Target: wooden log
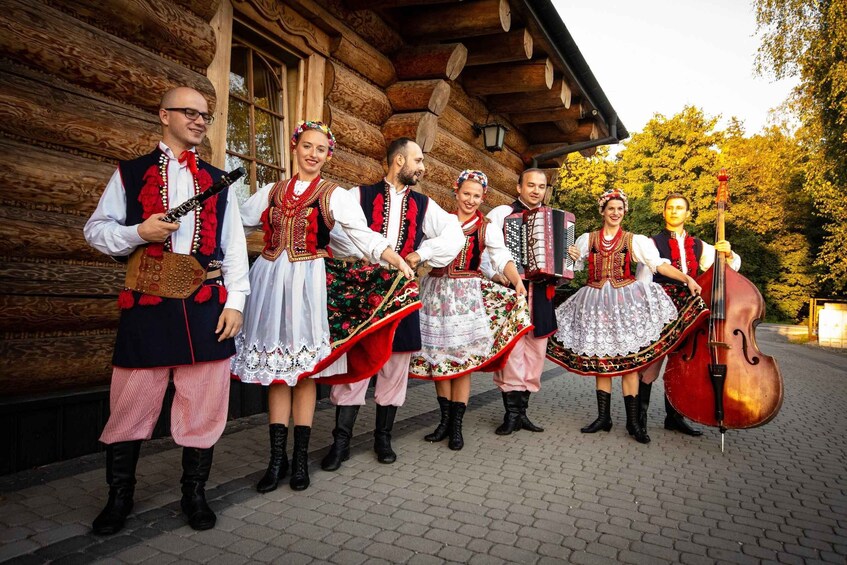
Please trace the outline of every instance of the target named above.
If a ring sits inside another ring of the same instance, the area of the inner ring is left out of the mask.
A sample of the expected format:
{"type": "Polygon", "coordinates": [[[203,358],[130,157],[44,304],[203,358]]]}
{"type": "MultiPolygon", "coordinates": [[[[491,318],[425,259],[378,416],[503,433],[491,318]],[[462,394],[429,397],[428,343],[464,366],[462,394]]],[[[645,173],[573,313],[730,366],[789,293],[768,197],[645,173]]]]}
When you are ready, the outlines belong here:
{"type": "Polygon", "coordinates": [[[392,59],[395,67],[398,79],[402,81],[421,79],[440,79],[455,80],[464,69],[467,59],[467,49],[462,43],[452,43],[450,44],[439,44],[408,47],[398,52],[392,59]]]}
{"type": "Polygon", "coordinates": [[[19,256],[24,254],[29,258],[76,259],[87,260],[102,260],[103,255],[89,246],[82,235],[82,228],[86,219],[79,216],[69,216],[34,210],[29,210],[2,206],[0,210],[0,256],[19,256]]]}
{"type": "Polygon", "coordinates": [[[0,130],[51,144],[56,144],[114,159],[124,159],[145,154],[152,150],[160,138],[160,126],[157,117],[119,104],[110,102],[92,93],[67,85],[57,85],[50,78],[0,61],[0,130]]]}
{"type": "MultiPolygon", "coordinates": [[[[473,147],[482,148],[482,137],[474,128],[474,122],[470,121],[467,117],[454,108],[449,106],[439,119],[439,127],[449,132],[469,145],[473,147]]],[[[514,171],[519,172],[524,169],[524,163],[519,154],[507,146],[504,146],[503,150],[492,155],[495,159],[514,171]]]]}
{"type": "Polygon", "coordinates": [[[574,143],[592,140],[599,138],[600,129],[594,119],[585,119],[577,121],[577,127],[565,134],[563,138],[566,143],[574,143]]]}
{"type": "Polygon", "coordinates": [[[535,92],[549,90],[553,83],[553,64],[549,58],[517,63],[506,63],[493,65],[472,67],[465,69],[462,76],[462,82],[466,92],[473,96],[486,96],[494,94],[535,92]]]}
{"type": "Polygon", "coordinates": [[[100,0],[51,0],[51,4],[86,20],[131,42],[151,48],[187,65],[203,69],[210,65],[216,49],[216,38],[213,30],[209,23],[195,14],[161,0],[123,0],[119,2],[104,2],[100,0]]]}
{"type": "MultiPolygon", "coordinates": [[[[527,148],[526,152],[522,155],[526,163],[530,164],[532,159],[542,154],[562,148],[562,147],[568,143],[549,143],[543,144],[532,145],[527,148]]],[[[538,163],[537,166],[541,168],[545,168],[560,167],[567,156],[559,156],[557,157],[547,159],[538,163]]]]}
{"type": "Polygon", "coordinates": [[[421,148],[424,153],[428,153],[432,148],[438,127],[438,116],[429,112],[414,112],[408,113],[395,114],[382,126],[382,132],[385,139],[388,143],[400,137],[407,137],[414,140],[421,148]]]}
{"type": "MultiPolygon", "coordinates": [[[[453,183],[458,177],[462,170],[452,165],[447,164],[429,155],[425,158],[426,174],[423,180],[427,181],[427,187],[436,186],[440,188],[450,196],[450,205],[453,208],[447,208],[448,211],[455,208],[455,198],[452,188],[453,183]]],[[[514,199],[514,186],[509,194],[502,189],[496,189],[490,186],[487,194],[486,194],[484,203],[488,209],[504,204],[510,204],[514,199]]]]}
{"type": "MultiPolygon", "coordinates": [[[[125,266],[116,262],[71,262],[62,260],[40,261],[29,258],[25,260],[15,260],[5,257],[0,263],[0,288],[8,294],[88,297],[93,296],[116,296],[124,286],[125,266]]],[[[99,259],[103,260],[105,256],[101,255],[99,259]]]]}
{"type": "Polygon", "coordinates": [[[571,104],[570,108],[553,109],[511,113],[509,115],[511,121],[515,124],[526,124],[565,120],[577,120],[583,118],[588,114],[587,110],[580,101],[571,104]]]}
{"type": "Polygon", "coordinates": [[[74,211],[87,215],[93,211],[108,180],[115,170],[115,164],[95,160],[72,154],[39,147],[0,137],[0,201],[19,202],[74,211]]]}
{"type": "Polygon", "coordinates": [[[512,113],[565,108],[570,107],[570,91],[562,79],[555,79],[550,89],[541,91],[494,95],[487,98],[487,104],[491,112],[512,113]]]}
{"type": "Polygon", "coordinates": [[[386,157],[386,142],[380,129],[340,109],[334,108],[328,104],[324,106],[324,120],[329,123],[339,147],[347,149],[352,149],[366,156],[378,161],[386,157]]]}
{"type": "Polygon", "coordinates": [[[395,112],[428,111],[438,116],[444,111],[449,100],[451,89],[448,82],[438,79],[426,80],[404,81],[395,83],[386,90],[386,94],[392,107],[395,112]]]}
{"type": "Polygon", "coordinates": [[[151,52],[82,22],[56,9],[19,0],[6,0],[8,7],[0,12],[0,48],[6,57],[121,101],[150,110],[157,111],[162,93],[176,86],[190,86],[203,94],[213,107],[215,96],[214,88],[205,76],[181,66],[151,52]]]}
{"type": "Polygon", "coordinates": [[[375,125],[381,125],[393,114],[391,106],[384,92],[361,78],[340,64],[327,60],[324,90],[326,102],[334,108],[340,109],[375,125]]]}
{"type": "Polygon", "coordinates": [[[528,129],[528,137],[533,144],[562,143],[566,138],[568,134],[578,129],[579,122],[575,120],[564,120],[566,121],[539,123],[531,124],[528,129]]]}
{"type": "Polygon", "coordinates": [[[488,36],[477,37],[467,41],[468,55],[467,66],[485,65],[497,63],[517,62],[531,60],[533,53],[533,39],[526,28],[488,36]]]}
{"type": "Polygon", "coordinates": [[[324,167],[321,175],[349,187],[371,184],[384,177],[385,170],[380,162],[346,149],[342,148],[336,150],[333,157],[324,167]]]}
{"type": "Polygon", "coordinates": [[[430,40],[444,40],[496,34],[509,31],[511,27],[511,11],[508,0],[478,0],[468,2],[430,6],[404,11],[402,28],[405,36],[414,37],[424,37],[430,40]]]}
{"type": "Polygon", "coordinates": [[[384,88],[395,82],[397,78],[394,67],[390,59],[381,53],[359,36],[352,33],[348,35],[342,35],[334,39],[331,49],[331,55],[338,60],[378,85],[384,88]]]}
{"type": "Polygon", "coordinates": [[[115,299],[78,298],[31,296],[0,295],[0,332],[76,331],[97,328],[117,328],[119,313],[119,309],[115,299]]]}
{"type": "MultiPolygon", "coordinates": [[[[400,33],[375,12],[377,8],[365,9],[354,7],[344,0],[328,0],[323,7],[333,17],[327,17],[326,13],[318,14],[318,21],[322,21],[335,29],[338,21],[343,22],[359,36],[382,53],[392,53],[403,47],[404,42],[400,33]]],[[[313,7],[312,11],[319,11],[313,7]]]]}
{"type": "Polygon", "coordinates": [[[490,186],[504,192],[510,191],[517,183],[518,173],[502,164],[483,150],[468,144],[443,129],[439,128],[432,150],[431,155],[443,163],[460,169],[475,168],[484,171],[488,177],[490,186]]]}
{"type": "Polygon", "coordinates": [[[16,337],[4,336],[0,341],[0,397],[50,392],[108,384],[112,369],[111,362],[115,339],[114,331],[96,332],[75,335],[45,336],[24,334],[16,337]]]}
{"type": "Polygon", "coordinates": [[[464,0],[345,0],[346,5],[353,10],[379,10],[391,8],[438,4],[443,4],[453,2],[461,2],[464,0]]]}
{"type": "Polygon", "coordinates": [[[448,106],[454,108],[468,120],[481,124],[490,121],[496,121],[508,127],[505,138],[505,145],[520,154],[530,145],[522,132],[513,126],[507,116],[494,114],[489,109],[479,98],[469,96],[458,83],[453,82],[451,86],[451,95],[448,106]]]}
{"type": "Polygon", "coordinates": [[[198,16],[206,22],[211,21],[217,11],[220,4],[221,0],[175,0],[175,3],[186,8],[198,16]]]}

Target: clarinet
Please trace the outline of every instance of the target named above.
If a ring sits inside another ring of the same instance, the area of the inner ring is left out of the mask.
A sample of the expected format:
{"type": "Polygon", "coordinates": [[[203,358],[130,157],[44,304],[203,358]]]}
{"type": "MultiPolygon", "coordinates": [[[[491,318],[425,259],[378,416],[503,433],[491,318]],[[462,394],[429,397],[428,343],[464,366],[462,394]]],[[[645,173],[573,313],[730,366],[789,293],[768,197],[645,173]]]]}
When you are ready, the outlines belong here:
{"type": "Polygon", "coordinates": [[[245,167],[239,167],[223,175],[219,180],[206,190],[190,198],[183,203],[167,211],[161,220],[170,223],[176,223],[182,217],[201,206],[206,200],[219,193],[246,174],[245,167]]]}

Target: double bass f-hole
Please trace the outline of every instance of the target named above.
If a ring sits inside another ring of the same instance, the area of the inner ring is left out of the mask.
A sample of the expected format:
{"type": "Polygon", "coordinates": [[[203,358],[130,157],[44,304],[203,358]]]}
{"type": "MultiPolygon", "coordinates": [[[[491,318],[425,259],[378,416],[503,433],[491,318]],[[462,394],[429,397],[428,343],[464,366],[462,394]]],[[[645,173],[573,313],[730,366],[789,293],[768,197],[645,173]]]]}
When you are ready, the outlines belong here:
{"type": "Polygon", "coordinates": [[[742,349],[744,357],[747,363],[751,365],[757,365],[760,361],[759,357],[755,356],[756,355],[752,356],[752,360],[748,355],[748,343],[746,335],[741,329],[736,329],[733,331],[733,335],[740,335],[742,339],[742,349]]]}
{"type": "Polygon", "coordinates": [[[682,356],[683,361],[688,361],[692,360],[695,356],[697,351],[698,339],[700,335],[705,334],[706,330],[703,328],[699,328],[692,333],[686,340],[686,342],[683,347],[690,344],[690,349],[688,353],[684,353],[682,356]]]}

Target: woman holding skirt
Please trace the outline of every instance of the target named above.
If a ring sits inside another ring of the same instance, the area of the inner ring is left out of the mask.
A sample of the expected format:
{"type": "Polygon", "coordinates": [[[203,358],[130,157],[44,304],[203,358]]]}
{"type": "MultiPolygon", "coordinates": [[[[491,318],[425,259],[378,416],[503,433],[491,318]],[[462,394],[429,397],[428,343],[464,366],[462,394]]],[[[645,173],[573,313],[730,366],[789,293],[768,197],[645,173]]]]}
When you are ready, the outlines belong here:
{"type": "Polygon", "coordinates": [[[320,122],[305,122],[298,127],[290,141],[300,171],[292,178],[262,187],[240,207],[244,228],[263,228],[265,247],[250,270],[251,293],[245,306],[243,331],[236,337],[236,354],[232,361],[232,373],[244,382],[268,385],[270,460],[267,471],[256,487],[259,492],[273,491],[288,472],[286,446],[289,418],[294,418],[294,442],[290,487],[297,491],[309,487],[308,445],[316,400],[315,378],[349,373],[347,352],[365,338],[377,338],[386,344],[376,344],[375,350],[390,348],[391,332],[380,331],[415,307],[413,289],[405,288],[403,276],[412,279],[414,273],[383,237],[369,229],[359,204],[335,184],[320,177],[322,167],[331,157],[336,142],[329,128],[320,122]],[[330,230],[337,222],[371,263],[383,259],[401,271],[399,276],[375,264],[355,270],[333,263],[328,248],[330,230]],[[356,300],[371,295],[378,300],[356,300]]]}
{"type": "Polygon", "coordinates": [[[424,437],[429,442],[441,441],[449,436],[448,447],[455,451],[463,448],[462,422],[470,394],[470,375],[476,371],[494,371],[500,369],[518,339],[532,329],[525,297],[526,291],[499,229],[486,229],[489,222],[478,210],[488,189],[487,176],[480,171],[464,170],[454,184],[457,203],[456,212],[465,236],[464,246],[454,261],[446,267],[431,270],[420,282],[422,349],[411,358],[410,377],[434,380],[441,418],[434,432],[424,437]],[[514,285],[515,290],[493,283],[481,275],[480,260],[484,250],[488,250],[494,268],[514,285]]]}
{"type": "Polygon", "coordinates": [[[645,430],[639,426],[637,416],[638,371],[666,355],[694,326],[698,320],[708,315],[705,304],[699,295],[701,289],[694,279],[671,266],[667,259],[663,259],[647,237],[624,231],[621,225],[628,208],[627,196],[620,189],[612,189],[603,193],[598,202],[599,212],[603,219],[603,226],[599,231],[582,234],[568,251],[578,271],[584,268],[583,261],[587,259],[588,283],[555,310],[559,329],[548,344],[548,357],[572,372],[596,378],[598,418],[580,431],[593,434],[600,430],[609,431],[612,426],[610,410],[612,376],[621,376],[626,412],[628,433],[641,443],[649,443],[650,439],[645,430]],[[634,263],[641,263],[651,270],[684,283],[692,294],[679,311],[659,284],[635,280],[634,263]]]}

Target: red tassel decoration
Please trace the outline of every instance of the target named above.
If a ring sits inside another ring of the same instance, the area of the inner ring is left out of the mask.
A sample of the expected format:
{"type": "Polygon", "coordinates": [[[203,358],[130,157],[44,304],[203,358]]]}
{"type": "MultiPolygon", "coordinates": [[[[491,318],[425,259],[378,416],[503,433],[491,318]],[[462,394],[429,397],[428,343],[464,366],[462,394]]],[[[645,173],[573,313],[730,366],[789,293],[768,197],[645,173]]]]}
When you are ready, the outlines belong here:
{"type": "Polygon", "coordinates": [[[226,288],[225,287],[221,285],[217,285],[218,291],[218,300],[220,304],[225,304],[227,300],[228,296],[228,292],[226,288]]]}
{"type": "Polygon", "coordinates": [[[212,293],[210,285],[203,285],[200,289],[195,296],[194,301],[197,303],[204,303],[208,301],[211,297],[212,293]]]}
{"type": "Polygon", "coordinates": [[[417,203],[409,194],[406,216],[407,223],[406,241],[400,253],[401,257],[405,257],[414,251],[414,247],[417,229],[417,203]]]}
{"type": "Polygon", "coordinates": [[[373,204],[373,221],[370,226],[371,230],[377,233],[382,233],[384,219],[383,215],[384,199],[384,195],[380,193],[376,195],[373,204]]]}
{"type": "Polygon", "coordinates": [[[134,306],[134,298],[131,290],[125,289],[119,293],[117,303],[119,308],[123,310],[129,309],[134,306]]]}
{"type": "Polygon", "coordinates": [[[149,243],[145,252],[148,257],[157,258],[163,258],[164,243],[152,243],[150,245],[149,243]]]}
{"type": "Polygon", "coordinates": [[[154,306],[159,304],[162,302],[162,298],[158,296],[150,295],[146,294],[142,294],[139,299],[138,304],[141,306],[154,306]]]}

